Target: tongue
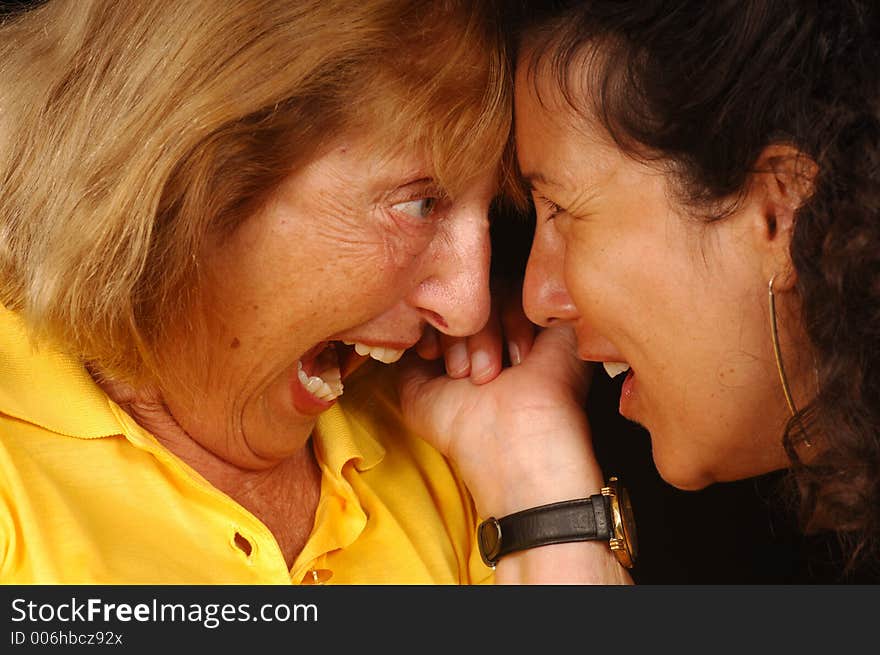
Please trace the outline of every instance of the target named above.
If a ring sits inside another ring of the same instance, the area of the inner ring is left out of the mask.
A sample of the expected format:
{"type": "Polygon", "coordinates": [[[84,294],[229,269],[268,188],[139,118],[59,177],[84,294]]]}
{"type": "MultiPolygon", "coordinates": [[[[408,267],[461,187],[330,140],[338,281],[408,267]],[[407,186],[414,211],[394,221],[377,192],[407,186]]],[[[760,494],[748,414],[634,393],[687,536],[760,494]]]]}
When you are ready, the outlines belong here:
{"type": "Polygon", "coordinates": [[[364,363],[371,359],[369,356],[363,356],[359,355],[352,349],[351,351],[344,354],[343,357],[343,361],[340,366],[340,371],[343,379],[344,379],[358,369],[364,363]]]}
{"type": "Polygon", "coordinates": [[[322,373],[332,369],[339,369],[339,358],[335,347],[327,347],[318,354],[313,361],[314,371],[309,373],[312,375],[322,376],[322,373]]]}
{"type": "Polygon", "coordinates": [[[325,353],[331,352],[335,358],[335,350],[329,347],[331,342],[322,342],[317,345],[305,353],[300,359],[304,372],[309,376],[320,376],[320,373],[330,367],[326,364],[327,356],[325,353]]]}
{"type": "Polygon", "coordinates": [[[334,341],[333,344],[337,359],[336,363],[343,379],[350,374],[359,368],[361,364],[370,359],[370,357],[357,354],[354,345],[345,343],[341,341],[334,341]]]}
{"type": "Polygon", "coordinates": [[[356,353],[353,346],[348,346],[336,341],[327,341],[317,345],[302,356],[300,360],[304,371],[309,376],[317,376],[321,378],[321,374],[331,369],[338,368],[343,378],[355,371],[365,362],[370,359],[369,356],[361,356],[356,353]]]}

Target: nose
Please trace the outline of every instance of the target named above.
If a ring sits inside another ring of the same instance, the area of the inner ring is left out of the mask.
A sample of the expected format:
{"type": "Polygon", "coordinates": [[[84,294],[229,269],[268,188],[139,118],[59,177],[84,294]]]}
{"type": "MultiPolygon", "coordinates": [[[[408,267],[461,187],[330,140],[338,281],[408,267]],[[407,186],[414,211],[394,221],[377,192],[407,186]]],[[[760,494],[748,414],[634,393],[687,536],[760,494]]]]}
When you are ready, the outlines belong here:
{"type": "Polygon", "coordinates": [[[545,224],[537,226],[527,265],[523,287],[523,307],[528,318],[534,323],[544,327],[563,321],[572,321],[578,317],[577,308],[568,293],[564,279],[565,242],[551,225],[545,224]]]}
{"type": "Polygon", "coordinates": [[[474,208],[459,220],[448,222],[448,233],[435,241],[439,244],[434,250],[430,263],[430,272],[417,288],[412,302],[428,322],[441,331],[452,336],[465,336],[473,334],[482,328],[488,320],[490,308],[489,274],[490,254],[490,243],[488,217],[488,206],[474,208]]]}

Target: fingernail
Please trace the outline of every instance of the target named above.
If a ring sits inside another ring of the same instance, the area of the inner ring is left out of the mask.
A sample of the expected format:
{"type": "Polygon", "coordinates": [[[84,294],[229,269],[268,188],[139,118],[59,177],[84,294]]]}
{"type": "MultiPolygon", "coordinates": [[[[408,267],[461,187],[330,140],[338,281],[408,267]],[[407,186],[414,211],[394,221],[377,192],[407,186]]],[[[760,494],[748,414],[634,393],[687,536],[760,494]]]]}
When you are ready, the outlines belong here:
{"type": "Polygon", "coordinates": [[[472,377],[477,378],[481,377],[488,372],[491,367],[491,360],[488,353],[482,350],[477,350],[472,353],[470,363],[471,367],[472,377]]]}
{"type": "Polygon", "coordinates": [[[512,365],[517,365],[521,363],[521,356],[519,348],[517,344],[513,342],[510,342],[509,347],[509,352],[510,360],[512,365]]]}
{"type": "Polygon", "coordinates": [[[463,342],[458,342],[449,348],[446,354],[446,365],[448,374],[455,376],[464,376],[468,374],[470,365],[466,344],[463,342]]]}

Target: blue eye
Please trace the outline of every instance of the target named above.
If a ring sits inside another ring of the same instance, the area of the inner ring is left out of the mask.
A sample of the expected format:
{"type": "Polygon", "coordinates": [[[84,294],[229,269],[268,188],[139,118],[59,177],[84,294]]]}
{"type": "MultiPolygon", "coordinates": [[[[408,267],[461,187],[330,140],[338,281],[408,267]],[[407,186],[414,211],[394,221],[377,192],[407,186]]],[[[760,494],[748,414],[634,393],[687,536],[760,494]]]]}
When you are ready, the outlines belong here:
{"type": "Polygon", "coordinates": [[[416,218],[425,218],[429,217],[435,208],[437,203],[437,199],[432,197],[425,197],[396,204],[392,207],[398,211],[408,214],[416,218]]]}

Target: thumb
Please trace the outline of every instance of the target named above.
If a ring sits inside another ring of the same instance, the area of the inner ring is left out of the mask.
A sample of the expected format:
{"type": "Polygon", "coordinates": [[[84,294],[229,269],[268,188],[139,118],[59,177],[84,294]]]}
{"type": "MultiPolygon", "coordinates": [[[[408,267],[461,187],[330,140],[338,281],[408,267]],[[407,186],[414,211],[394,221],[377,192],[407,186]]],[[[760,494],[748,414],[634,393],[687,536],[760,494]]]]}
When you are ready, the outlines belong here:
{"type": "Polygon", "coordinates": [[[560,325],[543,329],[537,337],[532,350],[522,364],[546,375],[548,371],[552,377],[557,377],[560,382],[571,389],[579,401],[585,401],[592,375],[592,366],[578,357],[577,350],[577,338],[572,325],[560,325]]]}
{"type": "Polygon", "coordinates": [[[452,388],[459,382],[469,383],[467,380],[452,380],[446,377],[443,360],[427,361],[409,351],[398,365],[397,384],[401,410],[405,422],[410,428],[444,454],[448,454],[449,428],[450,419],[448,406],[452,401],[452,388]]]}

